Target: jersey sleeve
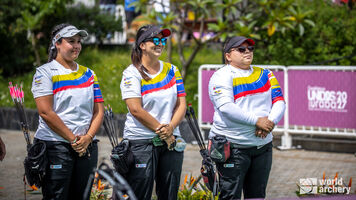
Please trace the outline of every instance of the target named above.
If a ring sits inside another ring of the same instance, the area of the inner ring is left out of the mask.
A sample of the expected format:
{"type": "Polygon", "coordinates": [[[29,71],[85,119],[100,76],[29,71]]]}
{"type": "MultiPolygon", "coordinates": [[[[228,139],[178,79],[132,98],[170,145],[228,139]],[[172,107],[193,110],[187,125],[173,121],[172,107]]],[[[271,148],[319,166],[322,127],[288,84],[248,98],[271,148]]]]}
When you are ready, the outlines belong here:
{"type": "Polygon", "coordinates": [[[104,102],[101,91],[98,79],[95,73],[93,71],[94,77],[94,85],[93,90],[94,88],[94,102],[97,103],[104,102]]]}
{"type": "Polygon", "coordinates": [[[174,68],[174,69],[176,81],[177,91],[177,95],[178,97],[182,97],[186,96],[186,94],[183,81],[182,77],[179,71],[175,65],[174,68]]]}
{"type": "Polygon", "coordinates": [[[133,98],[138,98],[142,97],[141,92],[141,76],[138,74],[136,74],[140,72],[135,73],[135,71],[131,69],[127,68],[123,73],[122,79],[120,85],[120,87],[123,101],[124,99],[133,98]]]}
{"type": "Polygon", "coordinates": [[[218,108],[225,104],[230,102],[234,103],[233,90],[232,80],[230,75],[228,74],[225,75],[220,72],[222,71],[216,71],[211,78],[209,82],[209,96],[213,104],[216,108],[218,108]]]}
{"type": "Polygon", "coordinates": [[[36,72],[33,78],[32,86],[31,90],[35,99],[36,98],[43,96],[53,95],[53,85],[52,78],[50,74],[46,69],[45,67],[40,67],[36,69],[36,72]]]}
{"type": "Polygon", "coordinates": [[[272,100],[272,104],[276,103],[278,101],[284,101],[284,99],[281,88],[277,80],[272,71],[271,72],[270,70],[268,75],[271,86],[271,92],[272,100]]]}

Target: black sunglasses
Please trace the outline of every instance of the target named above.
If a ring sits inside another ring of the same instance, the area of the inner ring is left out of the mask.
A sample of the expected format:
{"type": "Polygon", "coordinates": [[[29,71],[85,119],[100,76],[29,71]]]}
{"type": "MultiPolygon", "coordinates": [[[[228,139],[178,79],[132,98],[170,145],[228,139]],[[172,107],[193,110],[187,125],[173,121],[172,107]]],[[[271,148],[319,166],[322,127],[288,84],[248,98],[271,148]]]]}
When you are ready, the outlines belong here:
{"type": "Polygon", "coordinates": [[[241,47],[232,48],[231,51],[236,50],[240,52],[240,53],[244,53],[246,50],[247,49],[250,51],[248,52],[253,52],[255,48],[254,46],[246,46],[248,47],[244,46],[239,46],[241,47]]]}
{"type": "Polygon", "coordinates": [[[157,46],[158,46],[160,42],[161,42],[163,46],[165,46],[167,41],[167,38],[166,38],[152,37],[154,38],[149,38],[144,41],[151,41],[157,46]]]}

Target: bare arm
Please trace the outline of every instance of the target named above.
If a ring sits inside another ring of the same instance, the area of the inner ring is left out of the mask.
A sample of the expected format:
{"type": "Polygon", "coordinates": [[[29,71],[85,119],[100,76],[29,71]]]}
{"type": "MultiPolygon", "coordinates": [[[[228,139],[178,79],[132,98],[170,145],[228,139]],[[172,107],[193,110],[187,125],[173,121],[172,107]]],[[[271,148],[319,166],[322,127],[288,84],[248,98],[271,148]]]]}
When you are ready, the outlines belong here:
{"type": "Polygon", "coordinates": [[[146,127],[150,129],[155,132],[158,127],[160,126],[160,122],[151,115],[145,110],[144,110],[142,106],[142,102],[141,98],[128,98],[130,99],[125,99],[125,102],[131,114],[141,123],[146,127]]]}
{"type": "Polygon", "coordinates": [[[167,126],[163,124],[157,129],[160,131],[161,135],[160,135],[162,139],[165,139],[169,137],[173,134],[174,129],[178,126],[184,117],[186,112],[186,101],[185,97],[178,97],[171,121],[167,126]]]}
{"type": "Polygon", "coordinates": [[[98,102],[100,103],[94,103],[94,108],[92,120],[88,131],[87,134],[91,135],[93,138],[97,132],[100,128],[103,121],[104,113],[104,106],[102,102],[98,102]]]}
{"type": "Polygon", "coordinates": [[[80,136],[78,141],[74,144],[72,144],[73,149],[77,151],[79,153],[84,153],[94,137],[97,132],[100,128],[101,125],[103,121],[104,113],[104,107],[102,102],[98,103],[94,103],[94,107],[92,120],[88,131],[86,135],[80,136]]]}
{"type": "Polygon", "coordinates": [[[185,115],[186,111],[186,101],[185,97],[180,97],[177,99],[177,103],[173,113],[173,116],[171,121],[170,124],[171,125],[173,126],[173,130],[180,124],[185,115]]]}
{"type": "Polygon", "coordinates": [[[49,96],[44,96],[36,98],[35,100],[39,114],[46,123],[52,130],[65,139],[71,143],[75,140],[75,136],[72,132],[64,123],[59,117],[53,110],[53,95],[47,95],[49,96]]]}

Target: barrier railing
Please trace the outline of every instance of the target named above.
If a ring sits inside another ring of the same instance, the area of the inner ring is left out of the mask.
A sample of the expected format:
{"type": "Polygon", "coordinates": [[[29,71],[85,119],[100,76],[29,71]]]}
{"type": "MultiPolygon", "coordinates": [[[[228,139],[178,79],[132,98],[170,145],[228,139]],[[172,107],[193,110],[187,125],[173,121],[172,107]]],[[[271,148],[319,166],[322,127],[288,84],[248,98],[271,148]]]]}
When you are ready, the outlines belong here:
{"type": "Polygon", "coordinates": [[[294,134],[308,134],[328,136],[339,137],[356,137],[356,125],[355,121],[356,113],[356,90],[352,87],[356,86],[356,66],[288,66],[288,74],[289,90],[294,92],[289,94],[289,105],[296,104],[296,106],[290,106],[288,111],[292,114],[289,117],[289,127],[288,132],[294,134]],[[304,97],[296,97],[297,94],[304,94],[304,97]],[[303,113],[302,117],[296,113],[303,113]]]}

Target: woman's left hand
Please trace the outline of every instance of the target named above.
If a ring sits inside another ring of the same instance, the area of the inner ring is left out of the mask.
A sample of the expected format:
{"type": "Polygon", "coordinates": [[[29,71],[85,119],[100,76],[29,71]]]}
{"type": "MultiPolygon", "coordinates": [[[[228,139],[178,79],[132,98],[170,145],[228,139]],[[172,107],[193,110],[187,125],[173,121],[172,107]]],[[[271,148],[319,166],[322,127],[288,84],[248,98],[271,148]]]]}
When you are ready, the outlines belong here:
{"type": "Polygon", "coordinates": [[[92,140],[91,135],[90,137],[87,133],[86,135],[78,136],[77,136],[78,138],[76,142],[72,144],[71,144],[73,149],[78,153],[80,154],[78,155],[84,155],[86,151],[88,146],[91,142],[92,140]]]}
{"type": "Polygon", "coordinates": [[[265,138],[266,138],[269,133],[269,132],[263,130],[258,128],[256,128],[255,135],[256,137],[260,137],[264,139],[265,138]]]}

